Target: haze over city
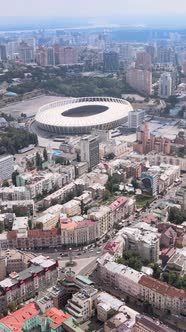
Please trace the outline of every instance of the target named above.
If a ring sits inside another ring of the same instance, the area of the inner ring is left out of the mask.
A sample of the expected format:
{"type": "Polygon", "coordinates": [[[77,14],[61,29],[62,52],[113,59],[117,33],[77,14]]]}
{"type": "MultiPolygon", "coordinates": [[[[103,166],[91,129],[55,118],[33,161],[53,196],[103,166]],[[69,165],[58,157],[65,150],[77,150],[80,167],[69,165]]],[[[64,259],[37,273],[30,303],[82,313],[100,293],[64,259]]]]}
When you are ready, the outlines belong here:
{"type": "Polygon", "coordinates": [[[186,0],[12,0],[0,1],[0,232],[0,332],[125,332],[186,332],[186,0]]]}

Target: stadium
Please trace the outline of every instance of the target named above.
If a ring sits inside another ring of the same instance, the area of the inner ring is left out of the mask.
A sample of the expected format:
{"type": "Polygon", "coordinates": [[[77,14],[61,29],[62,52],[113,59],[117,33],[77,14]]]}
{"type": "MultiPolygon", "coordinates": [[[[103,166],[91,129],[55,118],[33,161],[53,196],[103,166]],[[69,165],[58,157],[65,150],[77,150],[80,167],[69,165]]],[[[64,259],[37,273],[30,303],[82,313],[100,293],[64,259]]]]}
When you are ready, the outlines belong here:
{"type": "Polygon", "coordinates": [[[60,100],[43,106],[38,110],[35,118],[37,127],[45,131],[58,135],[78,135],[90,133],[92,129],[96,129],[107,130],[112,129],[121,125],[127,121],[129,111],[133,110],[130,103],[122,99],[107,97],[84,97],[80,98],[73,98],[60,100]]]}

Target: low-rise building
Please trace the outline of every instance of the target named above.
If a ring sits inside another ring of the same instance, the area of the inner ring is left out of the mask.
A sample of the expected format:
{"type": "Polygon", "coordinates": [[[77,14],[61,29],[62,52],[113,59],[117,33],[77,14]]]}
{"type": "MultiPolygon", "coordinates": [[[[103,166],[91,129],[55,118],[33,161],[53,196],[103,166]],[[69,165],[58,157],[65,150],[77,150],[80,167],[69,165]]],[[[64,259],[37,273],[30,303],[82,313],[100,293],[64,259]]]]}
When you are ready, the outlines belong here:
{"type": "Polygon", "coordinates": [[[106,206],[101,206],[98,208],[92,208],[92,209],[88,211],[88,218],[97,222],[98,236],[98,238],[100,238],[104,236],[111,228],[113,224],[113,221],[112,212],[110,208],[106,206]]]}
{"type": "Polygon", "coordinates": [[[61,243],[64,245],[84,245],[95,242],[98,237],[99,239],[99,235],[97,229],[97,222],[93,220],[85,219],[84,219],[80,221],[75,221],[71,218],[67,218],[67,216],[63,216],[63,218],[60,218],[61,228],[61,243]]]}
{"type": "Polygon", "coordinates": [[[27,304],[26,304],[20,309],[13,313],[12,313],[5,317],[0,320],[0,329],[3,331],[9,332],[14,331],[19,332],[24,330],[25,331],[30,331],[37,327],[38,327],[38,316],[40,311],[38,306],[34,303],[29,303],[27,304]]]}
{"type": "Polygon", "coordinates": [[[81,213],[81,206],[80,208],[81,203],[77,200],[73,199],[68,202],[64,204],[63,204],[62,208],[62,212],[68,216],[69,217],[75,216],[76,215],[80,215],[81,213]]]}
{"type": "Polygon", "coordinates": [[[99,293],[95,301],[95,305],[97,312],[97,317],[99,321],[105,322],[110,318],[109,315],[114,311],[115,313],[118,312],[121,307],[124,306],[124,302],[123,302],[111,295],[105,292],[100,292],[102,293],[99,293]]]}
{"type": "Polygon", "coordinates": [[[133,332],[172,332],[176,331],[167,326],[161,323],[160,322],[158,319],[153,319],[147,316],[142,315],[138,315],[136,318],[136,322],[134,328],[133,327],[133,332]]]}
{"type": "Polygon", "coordinates": [[[119,197],[109,205],[110,210],[111,209],[113,217],[114,222],[116,223],[122,220],[122,219],[126,218],[126,216],[133,212],[133,211],[135,207],[135,201],[131,199],[129,201],[128,197],[122,196],[119,197]]]}
{"type": "Polygon", "coordinates": [[[52,285],[56,282],[58,274],[57,268],[58,266],[57,262],[49,259],[43,256],[39,256],[30,260],[31,264],[29,268],[18,273],[14,272],[11,273],[8,278],[5,279],[0,282],[0,291],[4,294],[5,300],[6,305],[14,301],[20,303],[29,299],[30,298],[35,296],[39,290],[43,290],[52,285]]]}
{"type": "Polygon", "coordinates": [[[159,239],[158,230],[147,225],[147,224],[140,223],[142,228],[125,227],[120,230],[120,234],[125,240],[125,249],[129,250],[133,250],[138,252],[142,258],[147,260],[150,262],[157,262],[159,258],[159,251],[160,243],[159,239]]]}
{"type": "Polygon", "coordinates": [[[175,253],[170,258],[167,263],[166,268],[168,270],[184,276],[186,272],[186,248],[182,248],[184,249],[177,249],[175,253]]]}
{"type": "Polygon", "coordinates": [[[28,217],[15,217],[14,222],[13,220],[12,230],[17,231],[19,233],[25,233],[28,229],[28,217]]]}
{"type": "Polygon", "coordinates": [[[146,275],[144,275],[140,278],[139,282],[140,290],[140,298],[142,301],[146,301],[150,304],[155,308],[161,312],[163,312],[167,311],[176,314],[181,314],[185,315],[186,313],[186,293],[184,290],[178,289],[158,280],[155,279],[146,275]]]}
{"type": "Polygon", "coordinates": [[[117,288],[127,294],[136,298],[138,298],[140,293],[140,287],[138,283],[144,273],[136,271],[135,270],[121,264],[117,264],[110,255],[106,254],[98,260],[98,276],[101,281],[109,288],[109,287],[113,288],[117,288]]]}
{"type": "Polygon", "coordinates": [[[4,201],[8,201],[25,200],[29,200],[30,198],[30,194],[26,187],[18,187],[13,186],[9,187],[1,187],[0,190],[0,200],[4,201]]]}
{"type": "Polygon", "coordinates": [[[92,287],[88,287],[83,289],[82,289],[77,293],[72,296],[72,299],[68,300],[68,303],[66,307],[67,311],[74,317],[76,318],[78,322],[82,322],[87,320],[91,318],[94,314],[95,313],[94,302],[97,296],[98,290],[92,287]]]}
{"type": "Polygon", "coordinates": [[[37,224],[41,223],[43,226],[43,230],[50,230],[54,228],[59,220],[60,214],[62,210],[62,205],[58,204],[57,204],[53,206],[44,211],[44,213],[38,218],[34,221],[36,225],[37,224]]]}

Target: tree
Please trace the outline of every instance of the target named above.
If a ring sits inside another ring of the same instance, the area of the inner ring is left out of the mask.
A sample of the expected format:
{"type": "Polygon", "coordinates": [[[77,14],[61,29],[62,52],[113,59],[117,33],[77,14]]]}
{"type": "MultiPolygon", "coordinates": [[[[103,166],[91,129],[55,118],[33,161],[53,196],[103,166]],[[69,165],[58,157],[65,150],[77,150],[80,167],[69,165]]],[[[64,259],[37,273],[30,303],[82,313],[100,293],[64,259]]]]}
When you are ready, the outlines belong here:
{"type": "Polygon", "coordinates": [[[46,148],[44,148],[43,153],[43,157],[45,161],[48,161],[48,156],[46,148]]]}
{"type": "Polygon", "coordinates": [[[105,190],[103,194],[103,201],[107,201],[110,197],[110,193],[109,190],[105,190]]]}
{"type": "Polygon", "coordinates": [[[12,302],[8,304],[8,308],[10,311],[11,312],[15,312],[17,310],[17,306],[15,302],[12,302]]]}
{"type": "Polygon", "coordinates": [[[77,152],[77,162],[80,162],[81,160],[80,154],[81,153],[77,152]]]}
{"type": "Polygon", "coordinates": [[[42,231],[43,227],[43,223],[41,222],[38,223],[37,222],[34,228],[37,229],[41,229],[42,231]]]}
{"type": "Polygon", "coordinates": [[[41,170],[42,168],[42,159],[38,151],[36,154],[36,166],[38,170],[41,170]]]}
{"type": "Polygon", "coordinates": [[[133,184],[134,189],[140,188],[139,187],[139,185],[136,179],[134,177],[131,182],[132,186],[133,184]]]}
{"type": "Polygon", "coordinates": [[[6,180],[4,180],[2,184],[2,187],[9,187],[9,182],[6,180]]]}
{"type": "Polygon", "coordinates": [[[15,187],[16,185],[16,178],[19,174],[19,172],[17,170],[13,172],[12,175],[12,182],[15,187]]]}
{"type": "Polygon", "coordinates": [[[84,209],[85,205],[84,204],[83,199],[81,199],[81,206],[80,204],[81,211],[81,215],[85,214],[84,213],[84,209]]]}
{"type": "Polygon", "coordinates": [[[159,279],[160,278],[161,270],[158,264],[156,263],[154,263],[153,266],[153,276],[155,279],[159,279]]]}
{"type": "Polygon", "coordinates": [[[0,223],[0,234],[3,233],[4,229],[4,225],[1,221],[0,223]]]}

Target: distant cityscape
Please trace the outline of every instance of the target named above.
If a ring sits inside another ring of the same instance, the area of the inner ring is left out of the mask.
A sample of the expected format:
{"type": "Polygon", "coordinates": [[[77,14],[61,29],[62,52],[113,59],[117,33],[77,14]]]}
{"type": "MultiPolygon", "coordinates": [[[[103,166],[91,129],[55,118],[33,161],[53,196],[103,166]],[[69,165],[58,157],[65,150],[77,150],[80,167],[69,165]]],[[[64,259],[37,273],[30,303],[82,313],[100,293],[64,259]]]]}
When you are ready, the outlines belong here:
{"type": "Polygon", "coordinates": [[[17,24],[14,30],[14,23],[7,25],[2,21],[0,29],[0,331],[11,332],[94,332],[186,332],[186,29],[139,26],[108,25],[101,27],[86,19],[61,24],[59,19],[51,26],[52,19],[46,26],[37,28],[37,24],[30,27],[30,22],[17,24]]]}

